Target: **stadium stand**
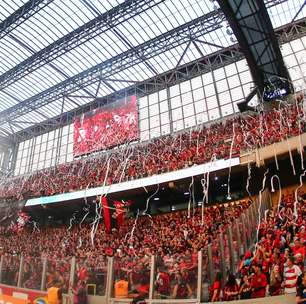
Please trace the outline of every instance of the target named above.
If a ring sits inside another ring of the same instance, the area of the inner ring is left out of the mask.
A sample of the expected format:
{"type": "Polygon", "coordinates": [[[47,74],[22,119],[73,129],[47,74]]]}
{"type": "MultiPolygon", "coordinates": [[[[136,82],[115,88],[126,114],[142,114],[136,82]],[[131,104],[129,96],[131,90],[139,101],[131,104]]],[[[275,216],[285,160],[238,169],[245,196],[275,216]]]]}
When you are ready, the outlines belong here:
{"type": "Polygon", "coordinates": [[[0,186],[0,197],[5,198],[25,199],[30,197],[47,196],[101,185],[106,178],[106,184],[118,183],[123,181],[181,169],[190,166],[209,162],[214,154],[218,160],[239,155],[241,150],[245,151],[279,142],[285,139],[299,135],[305,132],[306,125],[302,108],[304,100],[299,95],[292,105],[283,107],[279,111],[271,110],[259,116],[250,115],[240,116],[217,123],[213,123],[208,127],[200,126],[196,129],[174,135],[157,138],[150,142],[124,147],[102,153],[97,155],[61,165],[27,175],[6,179],[0,186]],[[231,148],[232,138],[235,143],[231,148]]]}
{"type": "Polygon", "coordinates": [[[306,186],[305,182],[306,112],[306,0],[1,0],[0,5],[0,304],[196,304],[216,302],[282,304],[306,304],[306,186]]]}

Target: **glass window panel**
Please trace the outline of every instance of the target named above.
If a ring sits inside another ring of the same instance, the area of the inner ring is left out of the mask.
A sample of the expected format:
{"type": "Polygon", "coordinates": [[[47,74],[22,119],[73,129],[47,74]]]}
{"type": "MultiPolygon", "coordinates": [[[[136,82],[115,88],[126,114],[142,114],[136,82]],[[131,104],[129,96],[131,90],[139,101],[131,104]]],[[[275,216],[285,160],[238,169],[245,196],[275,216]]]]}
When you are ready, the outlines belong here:
{"type": "Polygon", "coordinates": [[[206,99],[208,109],[211,109],[217,107],[218,105],[217,99],[215,95],[207,98],[206,99]]]}
{"type": "Polygon", "coordinates": [[[299,69],[297,68],[289,68],[288,70],[292,81],[293,81],[297,80],[301,78],[301,74],[299,69]]]}
{"type": "Polygon", "coordinates": [[[220,105],[223,105],[231,102],[231,97],[229,93],[229,91],[224,92],[219,94],[219,99],[220,105]]]}
{"type": "Polygon", "coordinates": [[[173,110],[172,111],[172,117],[173,121],[174,121],[178,120],[182,118],[182,109],[181,107],[173,110]]]}
{"type": "Polygon", "coordinates": [[[49,150],[53,148],[54,141],[53,140],[49,140],[47,143],[47,150],[49,150]]]}
{"type": "Polygon", "coordinates": [[[244,97],[243,95],[243,91],[241,87],[237,87],[231,90],[232,101],[233,100],[238,100],[244,97]]]}
{"type": "Polygon", "coordinates": [[[46,142],[48,137],[48,133],[46,133],[42,135],[42,142],[46,142]]]}
{"type": "Polygon", "coordinates": [[[191,85],[193,90],[199,88],[203,86],[202,81],[202,79],[200,75],[199,77],[198,77],[191,79],[191,85]]]}
{"type": "Polygon", "coordinates": [[[49,132],[49,134],[48,141],[52,141],[53,138],[54,140],[55,135],[55,131],[53,131],[49,132]]]}
{"type": "Polygon", "coordinates": [[[204,86],[213,82],[213,80],[212,73],[210,72],[208,73],[206,73],[202,75],[203,84],[204,86]]]}
{"type": "Polygon", "coordinates": [[[164,112],[168,111],[169,107],[168,109],[168,101],[166,100],[160,103],[160,112],[164,112]]]}
{"type": "Polygon", "coordinates": [[[295,53],[298,65],[304,64],[306,61],[306,50],[302,50],[304,51],[297,52],[296,55],[295,53]]]}
{"type": "Polygon", "coordinates": [[[158,103],[158,93],[153,93],[155,94],[152,94],[148,96],[149,98],[149,105],[155,104],[158,103]]]}
{"type": "Polygon", "coordinates": [[[167,112],[163,113],[160,115],[161,124],[163,125],[166,124],[169,124],[169,113],[167,112]]]}
{"type": "Polygon", "coordinates": [[[61,141],[61,145],[66,145],[68,141],[68,135],[64,135],[66,136],[63,136],[61,141]]]}
{"type": "Polygon", "coordinates": [[[24,148],[28,148],[30,143],[30,140],[28,140],[24,142],[24,148]]]}
{"type": "Polygon", "coordinates": [[[155,105],[151,105],[149,109],[150,116],[153,116],[159,114],[159,108],[158,104],[153,104],[155,105]]]}
{"type": "Polygon", "coordinates": [[[204,98],[205,97],[203,88],[200,88],[193,91],[193,96],[195,101],[199,100],[203,100],[204,98]]]}
{"type": "Polygon", "coordinates": [[[34,151],[35,154],[39,153],[40,149],[40,144],[35,144],[34,151]]]}
{"type": "Polygon", "coordinates": [[[187,128],[192,127],[196,125],[196,121],[195,116],[191,116],[184,119],[185,124],[185,128],[187,128]]]}
{"type": "Polygon", "coordinates": [[[296,40],[290,42],[291,46],[295,53],[296,52],[297,52],[304,49],[304,46],[301,40],[300,39],[296,39],[296,40]]]}
{"type": "Polygon", "coordinates": [[[252,81],[252,79],[251,75],[249,71],[245,71],[245,72],[240,73],[240,78],[242,83],[244,84],[252,81]]]}
{"type": "Polygon", "coordinates": [[[170,96],[172,97],[176,96],[180,94],[179,85],[173,85],[175,86],[171,86],[170,89],[170,96]]]}
{"type": "Polygon", "coordinates": [[[49,168],[51,165],[51,159],[50,158],[45,160],[45,165],[44,166],[45,168],[49,168]]]}
{"type": "Polygon", "coordinates": [[[46,151],[47,144],[45,143],[47,142],[42,142],[41,145],[40,153],[44,152],[45,151],[46,151]]]}
{"type": "Polygon", "coordinates": [[[44,162],[39,162],[37,166],[37,170],[40,170],[44,168],[44,162]]]}
{"type": "Polygon", "coordinates": [[[161,126],[161,131],[162,135],[169,134],[170,134],[170,125],[168,124],[164,125],[161,126]]]}
{"type": "Polygon", "coordinates": [[[187,81],[183,82],[180,84],[181,94],[188,92],[191,90],[191,86],[190,81],[187,81]]]}
{"type": "Polygon", "coordinates": [[[34,154],[33,161],[33,163],[37,163],[39,158],[39,154],[34,154]]]}
{"type": "Polygon", "coordinates": [[[148,106],[148,98],[149,97],[145,96],[138,99],[139,110],[140,109],[148,106]]]}
{"type": "Polygon", "coordinates": [[[28,149],[24,149],[23,152],[22,158],[24,159],[27,158],[29,151],[28,149]]]}
{"type": "Polygon", "coordinates": [[[157,128],[151,129],[150,133],[151,137],[151,138],[155,138],[160,136],[161,134],[160,129],[158,126],[157,128]]]}
{"type": "Polygon", "coordinates": [[[22,155],[23,150],[22,152],[22,150],[18,150],[17,155],[17,159],[16,157],[17,160],[21,159],[22,155]]]}
{"type": "Polygon", "coordinates": [[[183,111],[184,117],[188,117],[194,115],[194,106],[193,104],[190,104],[183,106],[183,111]]]}
{"type": "Polygon", "coordinates": [[[148,108],[146,107],[147,108],[143,108],[139,110],[139,119],[141,120],[148,117],[148,108]]]}
{"type": "Polygon", "coordinates": [[[35,144],[38,145],[41,143],[42,136],[38,136],[37,135],[35,144]]]}
{"type": "Polygon", "coordinates": [[[197,124],[201,124],[206,122],[208,121],[208,117],[207,112],[201,112],[203,113],[198,113],[196,116],[196,118],[197,124]]]}
{"type": "Polygon", "coordinates": [[[160,125],[159,116],[160,115],[155,115],[157,116],[150,117],[150,127],[151,129],[156,127],[160,125]]]}
{"type": "Polygon", "coordinates": [[[282,55],[285,56],[291,54],[292,54],[292,49],[290,43],[288,43],[281,45],[281,47],[282,55]]]}
{"type": "Polygon", "coordinates": [[[25,167],[21,167],[19,173],[20,175],[25,174],[25,167]]]}
{"type": "Polygon", "coordinates": [[[187,104],[192,103],[193,99],[192,98],[192,92],[189,92],[182,95],[182,102],[183,104],[187,104]]]}
{"type": "Polygon", "coordinates": [[[26,166],[27,160],[27,158],[22,158],[21,161],[21,166],[26,166]]]}
{"type": "Polygon", "coordinates": [[[176,96],[178,97],[171,98],[171,108],[173,109],[177,107],[181,106],[181,98],[180,96],[176,96]]]}
{"type": "Polygon", "coordinates": [[[205,92],[206,97],[208,97],[216,94],[215,91],[214,85],[212,84],[208,84],[210,85],[206,85],[204,86],[205,92]]]}
{"type": "Polygon", "coordinates": [[[248,83],[242,86],[243,88],[244,95],[246,96],[250,93],[253,86],[253,85],[252,83],[248,83]]]}
{"type": "Polygon", "coordinates": [[[70,153],[68,154],[67,155],[66,162],[70,162],[73,161],[73,155],[74,154],[70,153]]]}
{"type": "Polygon", "coordinates": [[[160,91],[159,92],[159,99],[160,101],[168,99],[167,98],[167,90],[165,89],[160,91]]]}
{"type": "Polygon", "coordinates": [[[297,62],[296,58],[294,54],[288,56],[287,55],[284,59],[285,62],[288,67],[296,66],[297,64],[297,62]]]}
{"type": "Polygon", "coordinates": [[[231,88],[236,87],[241,85],[240,82],[239,76],[237,75],[235,75],[228,78],[229,87],[231,88]]]}
{"type": "Polygon", "coordinates": [[[149,140],[149,131],[145,131],[140,133],[140,138],[142,141],[146,141],[149,140]]]}
{"type": "Polygon", "coordinates": [[[228,86],[227,81],[226,79],[219,81],[216,83],[217,91],[219,92],[223,92],[227,90],[228,90],[228,86]]]}
{"type": "Polygon", "coordinates": [[[74,139],[73,133],[69,133],[68,136],[68,143],[73,143],[73,139],[74,139]]]}
{"type": "Polygon", "coordinates": [[[59,158],[59,162],[57,163],[62,164],[66,162],[66,155],[61,155],[59,158]]]}
{"type": "Polygon", "coordinates": [[[227,78],[228,77],[234,75],[238,72],[237,71],[235,63],[225,66],[225,70],[227,78]]]}
{"type": "Polygon", "coordinates": [[[67,147],[67,154],[73,153],[73,144],[68,144],[67,147]]]}
{"type": "Polygon", "coordinates": [[[20,144],[19,142],[18,150],[23,150],[24,146],[24,143],[26,142],[21,142],[20,144]]]}
{"type": "Polygon", "coordinates": [[[215,108],[217,109],[213,109],[208,111],[209,117],[210,120],[214,120],[220,118],[219,109],[215,108]]]}
{"type": "Polygon", "coordinates": [[[184,129],[184,125],[183,120],[180,120],[173,122],[173,130],[176,131],[182,130],[184,129]]]}
{"type": "Polygon", "coordinates": [[[143,119],[145,120],[141,120],[140,123],[140,129],[141,131],[146,130],[149,128],[149,120],[147,119],[143,119]]]}
{"type": "Polygon", "coordinates": [[[215,81],[217,81],[225,78],[225,72],[223,67],[218,69],[217,69],[213,71],[215,79],[215,81]]]}
{"type": "Polygon", "coordinates": [[[62,131],[62,135],[67,135],[69,131],[69,125],[65,125],[67,126],[64,126],[62,131]]]}
{"type": "Polygon", "coordinates": [[[221,106],[221,110],[222,116],[226,116],[232,114],[233,114],[233,107],[231,103],[223,106],[221,106]]]}
{"type": "Polygon", "coordinates": [[[245,59],[244,59],[242,60],[241,60],[237,62],[236,63],[237,70],[239,73],[243,71],[245,71],[249,69],[247,63],[245,59]]]}
{"type": "Polygon", "coordinates": [[[206,105],[204,101],[202,99],[201,101],[195,102],[195,109],[196,113],[200,113],[206,111],[206,105]]]}

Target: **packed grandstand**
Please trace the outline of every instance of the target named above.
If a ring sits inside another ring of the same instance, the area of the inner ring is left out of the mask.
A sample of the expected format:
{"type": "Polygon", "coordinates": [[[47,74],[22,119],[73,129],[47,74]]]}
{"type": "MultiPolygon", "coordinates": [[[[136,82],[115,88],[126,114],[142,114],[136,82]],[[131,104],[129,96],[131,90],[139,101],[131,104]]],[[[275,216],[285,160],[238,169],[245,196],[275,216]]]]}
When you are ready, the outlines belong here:
{"type": "Polygon", "coordinates": [[[237,303],[306,303],[306,188],[305,184],[306,108],[306,2],[302,0],[252,0],[248,1],[194,0],[66,0],[3,0],[0,4],[0,202],[0,304],[35,304],[196,303],[233,301],[237,303]]]}

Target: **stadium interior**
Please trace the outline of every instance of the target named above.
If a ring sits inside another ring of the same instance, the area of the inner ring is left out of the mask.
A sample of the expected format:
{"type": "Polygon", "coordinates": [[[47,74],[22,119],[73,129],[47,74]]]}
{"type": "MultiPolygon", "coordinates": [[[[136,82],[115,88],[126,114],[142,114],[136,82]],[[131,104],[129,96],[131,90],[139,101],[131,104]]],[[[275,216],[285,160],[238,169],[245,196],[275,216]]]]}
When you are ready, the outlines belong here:
{"type": "Polygon", "coordinates": [[[0,304],[92,304],[151,303],[196,304],[214,302],[283,304],[306,303],[306,168],[305,157],[306,135],[306,0],[1,0],[0,5],[0,304]]]}

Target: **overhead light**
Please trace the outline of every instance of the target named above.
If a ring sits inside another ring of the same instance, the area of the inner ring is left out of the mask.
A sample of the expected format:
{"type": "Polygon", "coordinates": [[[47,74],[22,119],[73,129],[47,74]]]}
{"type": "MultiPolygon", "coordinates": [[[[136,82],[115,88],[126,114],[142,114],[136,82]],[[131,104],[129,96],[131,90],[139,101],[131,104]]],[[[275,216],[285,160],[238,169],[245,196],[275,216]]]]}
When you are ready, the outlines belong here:
{"type": "Polygon", "coordinates": [[[174,211],[176,210],[175,206],[171,206],[171,210],[174,211]]]}
{"type": "Polygon", "coordinates": [[[198,206],[202,206],[202,202],[200,201],[196,204],[198,204],[198,206]]]}
{"type": "Polygon", "coordinates": [[[154,200],[157,201],[161,199],[159,197],[155,197],[154,200]]]}
{"type": "Polygon", "coordinates": [[[184,195],[189,195],[189,192],[184,192],[184,195]]]}
{"type": "Polygon", "coordinates": [[[226,198],[227,200],[231,200],[232,199],[230,195],[229,194],[226,198]]]}
{"type": "Polygon", "coordinates": [[[216,182],[218,180],[218,176],[215,176],[214,179],[216,182]]]}
{"type": "Polygon", "coordinates": [[[48,219],[51,219],[52,217],[53,216],[48,216],[48,219]]]}

